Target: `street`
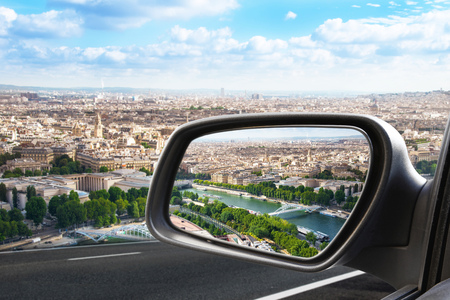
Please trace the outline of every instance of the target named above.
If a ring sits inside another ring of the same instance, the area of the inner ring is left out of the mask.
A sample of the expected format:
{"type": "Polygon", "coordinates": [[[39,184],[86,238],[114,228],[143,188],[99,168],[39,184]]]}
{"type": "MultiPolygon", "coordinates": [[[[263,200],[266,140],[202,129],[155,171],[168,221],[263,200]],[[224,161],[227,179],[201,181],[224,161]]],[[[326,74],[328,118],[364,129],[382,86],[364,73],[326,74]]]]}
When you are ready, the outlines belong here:
{"type": "MultiPolygon", "coordinates": [[[[72,299],[85,298],[177,299],[254,299],[264,297],[354,271],[344,267],[337,267],[323,272],[310,274],[263,266],[188,250],[153,241],[149,242],[103,245],[34,251],[24,251],[0,254],[0,278],[1,298],[7,299],[40,298],[68,298],[72,299]]],[[[290,297],[290,299],[379,299],[394,291],[390,286],[370,275],[363,274],[290,297]]]]}

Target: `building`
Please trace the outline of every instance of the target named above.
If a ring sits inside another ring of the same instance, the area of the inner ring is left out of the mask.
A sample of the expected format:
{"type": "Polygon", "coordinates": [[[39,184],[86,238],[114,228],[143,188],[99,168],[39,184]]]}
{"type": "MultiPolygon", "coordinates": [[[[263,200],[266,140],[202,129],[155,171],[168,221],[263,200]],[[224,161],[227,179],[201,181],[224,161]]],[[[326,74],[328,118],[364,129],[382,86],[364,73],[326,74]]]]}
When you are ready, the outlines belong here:
{"type": "Polygon", "coordinates": [[[17,153],[21,153],[21,158],[25,158],[32,159],[37,162],[43,162],[48,164],[52,162],[54,158],[54,155],[53,150],[48,147],[22,147],[18,146],[13,148],[12,151],[13,154],[17,153]]]}
{"type": "Polygon", "coordinates": [[[16,159],[7,161],[6,164],[0,167],[0,172],[4,172],[8,170],[12,171],[17,168],[20,168],[24,174],[26,171],[30,171],[34,172],[36,170],[44,171],[49,171],[52,166],[52,165],[44,162],[34,161],[34,159],[28,158],[18,158],[16,159]]]}
{"type": "Polygon", "coordinates": [[[75,147],[64,147],[60,146],[52,147],[22,147],[18,146],[13,148],[12,151],[13,154],[17,153],[21,153],[21,158],[27,158],[32,159],[37,162],[43,162],[48,164],[54,161],[54,159],[59,157],[63,155],[67,155],[71,159],[75,160],[76,151],[75,147]]]}
{"type": "Polygon", "coordinates": [[[101,122],[101,118],[99,113],[97,113],[94,129],[94,133],[93,136],[97,138],[102,138],[103,136],[103,126],[101,122]]]}
{"type": "Polygon", "coordinates": [[[100,168],[104,166],[109,170],[128,169],[133,169],[138,170],[142,168],[146,168],[152,172],[155,161],[154,161],[149,157],[127,157],[121,158],[109,156],[105,157],[100,157],[93,154],[85,153],[77,153],[76,160],[80,162],[83,167],[90,168],[94,172],[100,172],[100,168]]]}
{"type": "Polygon", "coordinates": [[[82,134],[82,129],[78,122],[76,122],[72,130],[74,136],[81,136],[82,134]]]}

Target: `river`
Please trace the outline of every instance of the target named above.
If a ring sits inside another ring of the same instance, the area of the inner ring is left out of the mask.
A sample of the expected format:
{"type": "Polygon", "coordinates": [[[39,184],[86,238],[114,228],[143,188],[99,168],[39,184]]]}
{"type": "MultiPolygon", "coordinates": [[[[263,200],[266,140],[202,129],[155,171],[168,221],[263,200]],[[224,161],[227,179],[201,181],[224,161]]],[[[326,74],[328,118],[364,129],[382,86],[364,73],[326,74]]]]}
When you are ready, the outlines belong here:
{"type": "MultiPolygon", "coordinates": [[[[327,234],[330,238],[330,240],[334,238],[346,220],[322,215],[318,213],[291,212],[292,213],[285,213],[278,215],[282,218],[296,225],[304,227],[327,234]]],[[[231,205],[263,213],[270,213],[276,211],[281,205],[281,204],[273,202],[254,199],[232,195],[225,192],[216,191],[210,190],[204,191],[193,188],[182,191],[189,191],[198,193],[199,197],[204,197],[203,194],[215,195],[221,198],[210,198],[210,200],[216,199],[228,205],[231,205]]]]}

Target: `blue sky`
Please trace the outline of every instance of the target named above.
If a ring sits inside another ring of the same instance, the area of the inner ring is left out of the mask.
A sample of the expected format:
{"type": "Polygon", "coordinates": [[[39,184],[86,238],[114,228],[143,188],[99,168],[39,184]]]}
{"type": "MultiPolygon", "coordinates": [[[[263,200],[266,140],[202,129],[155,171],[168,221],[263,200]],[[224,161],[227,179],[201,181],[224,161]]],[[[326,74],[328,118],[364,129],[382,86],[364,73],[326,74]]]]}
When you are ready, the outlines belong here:
{"type": "Polygon", "coordinates": [[[450,0],[402,1],[313,1],[193,0],[149,0],[47,0],[21,1],[3,0],[0,4],[0,83],[7,84],[58,87],[100,87],[102,79],[105,86],[174,89],[207,88],[232,90],[349,91],[382,92],[425,91],[443,88],[450,91],[450,0]]]}

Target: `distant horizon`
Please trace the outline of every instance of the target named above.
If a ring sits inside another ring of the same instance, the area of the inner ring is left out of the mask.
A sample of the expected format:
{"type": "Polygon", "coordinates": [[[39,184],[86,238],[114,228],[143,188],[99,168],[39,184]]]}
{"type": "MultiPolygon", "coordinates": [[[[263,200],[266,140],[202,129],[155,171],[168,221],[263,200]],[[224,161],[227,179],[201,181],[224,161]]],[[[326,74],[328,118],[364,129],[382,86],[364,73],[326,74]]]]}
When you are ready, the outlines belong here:
{"type": "MultiPolygon", "coordinates": [[[[199,93],[220,94],[221,88],[217,89],[211,88],[170,89],[150,87],[146,88],[121,87],[65,87],[39,86],[26,86],[0,83],[0,91],[7,91],[13,89],[26,91],[39,92],[39,90],[45,90],[49,92],[52,90],[83,91],[98,92],[107,92],[114,93],[132,91],[148,92],[155,91],[159,92],[188,93],[199,93]]],[[[381,91],[351,91],[339,90],[335,91],[291,90],[273,90],[269,89],[265,90],[255,90],[225,89],[225,97],[227,94],[243,93],[247,92],[247,96],[251,96],[251,94],[256,93],[262,94],[264,96],[272,96],[276,94],[281,94],[277,96],[288,97],[294,95],[306,96],[307,94],[315,96],[321,96],[344,97],[375,94],[393,94],[414,93],[418,93],[439,92],[437,91],[448,92],[449,90],[444,90],[440,89],[436,90],[415,90],[417,91],[410,90],[401,92],[381,91]]]]}

